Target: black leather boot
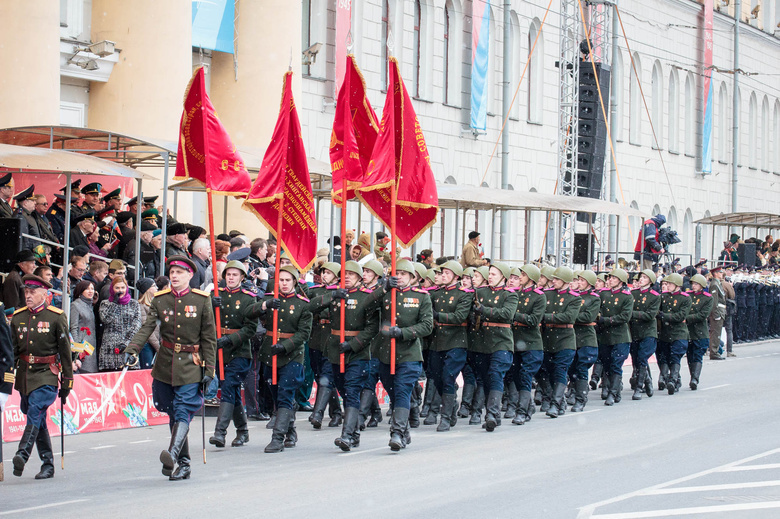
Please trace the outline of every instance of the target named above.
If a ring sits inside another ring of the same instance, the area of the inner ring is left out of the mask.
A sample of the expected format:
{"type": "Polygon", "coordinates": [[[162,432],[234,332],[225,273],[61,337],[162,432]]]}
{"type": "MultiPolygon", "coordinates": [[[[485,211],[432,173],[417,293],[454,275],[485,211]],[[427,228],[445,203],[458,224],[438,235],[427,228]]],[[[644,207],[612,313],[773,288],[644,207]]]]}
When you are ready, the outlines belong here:
{"type": "Polygon", "coordinates": [[[530,420],[531,418],[531,414],[528,409],[533,406],[531,391],[525,391],[521,390],[518,394],[518,401],[517,412],[512,422],[514,425],[521,425],[530,420]]]}
{"type": "Polygon", "coordinates": [[[643,367],[638,370],[638,371],[633,389],[632,399],[637,401],[642,399],[642,395],[644,391],[645,377],[645,371],[643,367]]]}
{"type": "Polygon", "coordinates": [[[676,383],[677,377],[679,377],[680,369],[680,364],[675,364],[670,366],[670,371],[669,376],[666,384],[666,388],[669,395],[674,395],[677,390],[676,383]]]}
{"type": "Polygon", "coordinates": [[[697,390],[700,376],[702,368],[702,363],[696,363],[691,364],[691,380],[689,385],[691,390],[697,390]]]}
{"type": "Polygon", "coordinates": [[[461,399],[461,403],[460,407],[458,411],[458,417],[463,418],[468,418],[470,414],[470,411],[474,396],[476,386],[469,384],[465,384],[462,393],[461,399]]]}
{"type": "Polygon", "coordinates": [[[550,381],[546,374],[545,375],[537,377],[538,386],[536,387],[541,394],[541,398],[540,411],[546,413],[549,409],[551,404],[552,394],[552,386],[550,381]]]}
{"type": "Polygon", "coordinates": [[[576,394],[575,385],[576,379],[570,377],[568,383],[566,390],[566,394],[565,399],[567,406],[573,406],[576,402],[576,394]]]}
{"type": "Polygon", "coordinates": [[[165,476],[171,476],[183,445],[186,440],[189,428],[189,424],[185,422],[176,422],[171,432],[171,441],[168,450],[163,450],[160,455],[160,460],[163,465],[162,472],[165,476]]]}
{"type": "Polygon", "coordinates": [[[446,393],[442,395],[441,420],[436,430],[440,432],[448,431],[455,424],[451,423],[454,415],[456,415],[455,409],[456,405],[456,395],[446,393]]]}
{"type": "Polygon", "coordinates": [[[30,456],[32,449],[35,444],[39,432],[37,428],[29,424],[27,424],[21,437],[17,452],[12,461],[13,465],[13,475],[19,477],[23,474],[24,467],[30,456]]]}
{"type": "Polygon", "coordinates": [[[279,408],[276,413],[277,419],[273,429],[271,442],[265,447],[264,452],[267,453],[275,453],[282,452],[284,449],[285,437],[289,429],[290,421],[294,413],[292,409],[283,408],[279,408]]]}
{"type": "Polygon", "coordinates": [[[610,390],[610,375],[605,375],[601,380],[601,400],[607,400],[610,390]]]}
{"type": "Polygon", "coordinates": [[[480,385],[476,389],[471,410],[469,425],[479,425],[481,421],[482,410],[484,405],[485,399],[484,387],[480,385]]]}
{"type": "Polygon", "coordinates": [[[266,429],[274,429],[275,427],[277,415],[277,411],[275,410],[272,414],[267,424],[266,425],[266,429]]]}
{"type": "Polygon", "coordinates": [[[622,376],[619,374],[611,374],[609,378],[609,393],[605,402],[605,406],[611,406],[616,403],[620,402],[621,398],[622,382],[622,376]]]}
{"type": "Polygon", "coordinates": [[[359,409],[351,407],[346,407],[344,413],[344,421],[341,436],[334,440],[334,444],[339,447],[342,451],[346,452],[350,451],[353,445],[353,435],[358,427],[358,417],[359,409]]]}
{"type": "Polygon", "coordinates": [[[408,429],[408,423],[410,412],[410,410],[405,408],[394,408],[390,423],[390,440],[388,444],[392,451],[396,452],[406,447],[410,440],[408,429]]]}
{"type": "Polygon", "coordinates": [[[661,391],[665,389],[668,381],[670,371],[668,364],[662,364],[658,364],[659,371],[658,390],[661,391]]]}
{"type": "Polygon", "coordinates": [[[375,391],[372,392],[371,416],[366,427],[370,428],[377,427],[383,420],[382,412],[375,391]]]}
{"type": "Polygon", "coordinates": [[[41,471],[35,476],[36,480],[53,478],[55,473],[54,464],[54,458],[50,436],[47,428],[39,431],[36,441],[37,450],[42,463],[41,471]]]}
{"type": "Polygon", "coordinates": [[[566,388],[566,384],[558,382],[554,387],[550,407],[546,414],[551,418],[556,418],[560,415],[564,415],[564,400],[566,388]]]}
{"type": "Polygon", "coordinates": [[[337,391],[332,391],[331,394],[329,404],[329,412],[331,419],[328,424],[328,427],[337,427],[343,425],[343,414],[340,401],[339,396],[337,391]]]}
{"type": "Polygon", "coordinates": [[[186,436],[178,457],[178,465],[175,471],[170,475],[169,480],[176,481],[189,479],[191,474],[190,457],[188,442],[186,436]]]}
{"type": "Polygon", "coordinates": [[[635,390],[637,386],[639,377],[638,370],[636,366],[633,366],[632,373],[632,374],[629,380],[631,390],[635,390]]]}
{"type": "Polygon", "coordinates": [[[314,407],[314,409],[308,419],[315,429],[320,429],[322,425],[325,410],[328,406],[331,396],[331,389],[323,385],[318,384],[317,392],[314,407]]]}
{"type": "Polygon", "coordinates": [[[366,421],[371,414],[371,409],[373,401],[374,392],[364,388],[361,392],[359,408],[359,428],[361,431],[365,429],[366,425],[366,421]]]}
{"type": "Polygon", "coordinates": [[[221,402],[219,408],[216,422],[214,435],[209,438],[209,443],[218,447],[221,448],[225,447],[227,427],[228,427],[233,416],[234,410],[234,404],[226,402],[221,402]]]}
{"type": "Polygon", "coordinates": [[[588,399],[588,395],[590,387],[587,380],[581,380],[577,379],[579,380],[575,380],[575,403],[570,410],[573,412],[582,412],[587,404],[588,399]]]}
{"type": "Polygon", "coordinates": [[[590,388],[595,391],[598,387],[599,382],[603,373],[603,365],[599,363],[594,364],[592,373],[590,379],[590,388]]]}
{"type": "Polygon", "coordinates": [[[233,421],[236,428],[236,438],[232,441],[231,446],[236,447],[242,446],[249,442],[248,427],[248,423],[246,411],[242,404],[234,407],[233,416],[233,421]]]}
{"type": "Polygon", "coordinates": [[[507,400],[506,398],[507,407],[503,418],[509,419],[513,419],[517,412],[517,408],[518,404],[519,394],[514,382],[507,383],[507,400]]]}
{"type": "Polygon", "coordinates": [[[496,427],[501,425],[501,403],[503,391],[492,390],[488,394],[486,405],[486,415],[484,427],[488,432],[492,432],[496,427]]]}
{"type": "Polygon", "coordinates": [[[644,382],[644,389],[645,393],[648,397],[652,397],[654,394],[653,382],[651,372],[649,366],[644,366],[644,375],[645,373],[644,382]]]}
{"type": "Polygon", "coordinates": [[[295,411],[292,411],[289,421],[289,424],[285,435],[284,446],[286,448],[293,448],[296,446],[298,437],[297,436],[297,431],[295,425],[295,411]]]}

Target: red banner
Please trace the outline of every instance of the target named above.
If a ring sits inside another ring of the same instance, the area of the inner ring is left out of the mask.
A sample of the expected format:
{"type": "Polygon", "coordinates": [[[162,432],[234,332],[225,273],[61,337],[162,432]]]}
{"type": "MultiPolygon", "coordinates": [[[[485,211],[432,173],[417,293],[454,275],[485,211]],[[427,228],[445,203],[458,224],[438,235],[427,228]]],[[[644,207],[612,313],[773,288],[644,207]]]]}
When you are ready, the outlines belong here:
{"type": "Polygon", "coordinates": [[[347,201],[355,197],[355,189],[360,187],[370,160],[378,132],[377,118],[366,95],[365,82],[352,54],[345,57],[346,67],[343,84],[338,97],[330,144],[330,157],[332,173],[332,203],[338,205],[342,204],[342,182],[346,181],[347,201]]]}
{"type": "MultiPolygon", "coordinates": [[[[65,430],[66,435],[162,424],[168,424],[168,415],[156,410],[153,404],[151,370],[129,370],[114,394],[110,395],[122,372],[113,372],[78,375],[74,377],[74,386],[68,397],[64,411],[65,430]]],[[[20,409],[20,394],[14,391],[7,402],[3,414],[3,441],[10,442],[20,439],[26,425],[26,418],[20,409]]],[[[60,406],[58,397],[47,412],[47,423],[51,436],[60,436],[60,406]]]]}
{"type": "Polygon", "coordinates": [[[367,171],[361,187],[357,191],[357,195],[368,209],[387,227],[391,227],[391,189],[396,189],[397,209],[395,234],[400,242],[406,249],[435,223],[438,215],[438,196],[434,177],[430,165],[430,158],[421,128],[394,57],[389,59],[388,90],[379,132],[367,171]]]}
{"type": "Polygon", "coordinates": [[[317,227],[312,190],[300,125],[291,89],[292,72],[287,72],[284,77],[284,85],[279,117],[275,126],[271,142],[266,151],[255,183],[243,204],[244,208],[254,213],[277,240],[282,249],[287,251],[294,266],[301,272],[308,270],[315,261],[317,244],[317,227]],[[277,227],[281,208],[282,226],[280,236],[277,227]]]}
{"type": "Polygon", "coordinates": [[[186,90],[184,98],[184,108],[181,119],[175,176],[175,180],[195,179],[214,193],[239,197],[244,197],[251,187],[251,181],[244,162],[218,118],[215,109],[206,92],[203,67],[199,67],[195,72],[186,90]]]}

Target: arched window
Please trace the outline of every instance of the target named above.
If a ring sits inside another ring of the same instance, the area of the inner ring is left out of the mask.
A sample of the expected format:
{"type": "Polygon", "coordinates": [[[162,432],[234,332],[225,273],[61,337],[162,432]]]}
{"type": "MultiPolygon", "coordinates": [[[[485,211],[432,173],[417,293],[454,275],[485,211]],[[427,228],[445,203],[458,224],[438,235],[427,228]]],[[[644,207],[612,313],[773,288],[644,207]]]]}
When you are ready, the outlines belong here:
{"type": "MultiPolygon", "coordinates": [[[[667,222],[669,227],[674,230],[679,230],[678,224],[677,213],[675,207],[671,206],[666,217],[667,222]]],[[[676,245],[676,250],[682,250],[687,244],[676,245]]]]}
{"type": "Polygon", "coordinates": [[[638,53],[634,53],[633,58],[634,66],[631,67],[630,100],[629,127],[629,143],[634,144],[641,145],[642,141],[641,136],[641,121],[643,108],[642,95],[640,89],[640,85],[642,81],[642,74],[641,61],[638,53]]]}
{"type": "MultiPolygon", "coordinates": [[[[302,0],[302,48],[306,49],[313,44],[318,43],[327,44],[332,36],[329,36],[325,21],[327,18],[327,0],[302,0]]],[[[302,74],[313,77],[320,78],[325,78],[327,74],[327,60],[323,58],[325,51],[323,50],[318,59],[313,63],[302,68],[302,74]]]]}
{"type": "Polygon", "coordinates": [[[695,128],[696,106],[695,98],[694,81],[691,74],[686,75],[685,90],[684,120],[685,128],[685,154],[692,157],[696,155],[695,128]]]}
{"type": "Polygon", "coordinates": [[[614,100],[615,108],[615,120],[614,122],[615,134],[611,137],[617,141],[623,141],[623,125],[624,103],[624,76],[623,55],[622,51],[618,49],[615,62],[612,71],[612,83],[611,94],[614,100]]]}
{"type": "Polygon", "coordinates": [[[780,100],[775,102],[774,111],[774,127],[773,136],[774,140],[772,149],[773,151],[773,161],[772,168],[775,173],[780,173],[780,100]]]}
{"type": "Polygon", "coordinates": [[[653,148],[659,149],[662,145],[663,139],[663,74],[660,62],[656,61],[653,67],[652,76],[652,106],[651,110],[652,118],[652,125],[655,135],[653,142],[653,148]]]}
{"type": "Polygon", "coordinates": [[[443,65],[443,93],[444,97],[443,101],[446,105],[448,101],[449,71],[450,67],[450,47],[449,43],[451,36],[451,20],[452,12],[451,1],[446,1],[444,9],[444,32],[443,65]]]}
{"type": "Polygon", "coordinates": [[[684,252],[691,254],[695,254],[696,249],[695,244],[694,227],[691,209],[687,209],[684,215],[684,220],[682,232],[682,243],[684,252]]]}
{"type": "Polygon", "coordinates": [[[381,34],[380,50],[381,56],[381,83],[383,92],[387,90],[388,72],[388,48],[387,48],[390,29],[390,4],[391,0],[382,0],[381,34]]]}
{"type": "Polygon", "coordinates": [[[510,99],[515,98],[511,108],[510,115],[513,119],[519,119],[521,99],[520,95],[514,98],[514,94],[520,82],[523,66],[522,53],[522,46],[520,26],[518,15],[515,11],[511,11],[510,15],[511,23],[511,43],[512,55],[506,62],[510,63],[511,73],[506,75],[512,78],[510,86],[510,99]]]}
{"type": "Polygon", "coordinates": [[[459,0],[446,0],[444,13],[445,19],[444,64],[444,103],[450,105],[460,105],[461,101],[460,94],[462,63],[462,10],[459,0]]]}
{"type": "Polygon", "coordinates": [[[414,5],[413,59],[414,69],[414,95],[419,98],[430,99],[432,95],[430,76],[433,58],[433,30],[432,7],[429,0],[415,0],[414,5]]]}
{"type": "Polygon", "coordinates": [[[755,93],[754,91],[750,97],[749,104],[748,127],[748,138],[746,144],[748,151],[748,165],[751,169],[755,169],[757,166],[756,139],[757,121],[757,101],[755,93]]]}
{"type": "Polygon", "coordinates": [[[716,106],[718,116],[717,141],[716,147],[719,161],[725,163],[728,159],[729,137],[729,123],[730,119],[729,112],[729,100],[727,87],[724,80],[721,84],[719,90],[718,102],[716,106]]]}
{"type": "Polygon", "coordinates": [[[673,67],[670,72],[668,98],[668,148],[670,152],[679,152],[679,79],[677,70],[673,67]]]}
{"type": "Polygon", "coordinates": [[[414,17],[413,40],[413,55],[414,77],[414,97],[420,97],[421,58],[421,37],[422,13],[421,0],[414,0],[414,17]]]}
{"type": "Polygon", "coordinates": [[[540,28],[541,24],[538,18],[534,18],[529,26],[528,43],[528,51],[530,58],[530,62],[528,72],[528,122],[541,124],[543,111],[544,67],[544,35],[540,28]],[[537,33],[539,36],[537,42],[537,33]]]}
{"type": "Polygon", "coordinates": [[[769,104],[768,97],[765,95],[762,102],[761,117],[760,147],[761,157],[761,169],[767,173],[769,170],[769,144],[770,140],[769,127],[769,104]]]}

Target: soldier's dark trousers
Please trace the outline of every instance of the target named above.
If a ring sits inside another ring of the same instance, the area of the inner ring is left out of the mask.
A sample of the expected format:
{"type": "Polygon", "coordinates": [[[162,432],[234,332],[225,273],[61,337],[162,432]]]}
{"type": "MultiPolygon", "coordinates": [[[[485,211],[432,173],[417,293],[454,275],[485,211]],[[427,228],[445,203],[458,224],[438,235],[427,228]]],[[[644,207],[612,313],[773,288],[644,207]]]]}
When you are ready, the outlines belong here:
{"type": "Polygon", "coordinates": [[[608,364],[605,365],[605,372],[609,370],[609,374],[622,376],[622,368],[623,364],[628,357],[630,348],[630,343],[621,343],[608,346],[603,346],[609,353],[608,360],[608,364]]]}
{"type": "Polygon", "coordinates": [[[241,392],[241,384],[249,372],[251,367],[251,363],[250,359],[237,357],[233,359],[225,366],[224,373],[225,378],[222,382],[221,387],[221,396],[220,401],[236,405],[242,405],[241,392]]]}
{"type": "Polygon", "coordinates": [[[467,361],[462,370],[462,373],[464,385],[468,385],[477,386],[477,380],[473,370],[467,359],[467,361]]]}
{"type": "Polygon", "coordinates": [[[734,335],[733,324],[734,315],[727,315],[725,318],[724,327],[726,331],[726,352],[732,352],[733,348],[734,335]]]}
{"type": "Polygon", "coordinates": [[[504,386],[504,379],[506,374],[512,365],[513,357],[513,352],[507,351],[499,351],[489,354],[471,352],[471,358],[475,360],[473,367],[478,374],[478,377],[483,381],[486,393],[493,391],[503,392],[504,386]]]}
{"type": "Polygon", "coordinates": [[[597,363],[602,364],[602,378],[608,379],[609,375],[609,351],[608,347],[603,345],[599,344],[598,348],[598,352],[597,363]]]}
{"type": "Polygon", "coordinates": [[[533,378],[538,372],[542,365],[544,354],[542,350],[535,350],[531,351],[515,351],[513,355],[513,371],[515,385],[518,391],[532,391],[533,378]]]}
{"type": "Polygon", "coordinates": [[[690,341],[686,352],[688,364],[702,363],[704,355],[707,351],[710,343],[708,338],[701,339],[690,341]]]}
{"type": "Polygon", "coordinates": [[[331,365],[333,372],[335,384],[344,401],[344,407],[360,409],[360,396],[369,376],[369,361],[365,360],[354,360],[345,365],[345,373],[340,373],[340,366],[336,364],[331,365]]]}
{"type": "Polygon", "coordinates": [[[395,409],[400,408],[409,409],[412,393],[422,370],[422,362],[404,362],[396,364],[395,375],[391,375],[390,370],[390,364],[379,363],[379,377],[391,401],[391,406],[395,409]]]}
{"type": "Polygon", "coordinates": [[[429,367],[435,387],[440,390],[441,394],[454,394],[457,392],[456,385],[456,378],[466,364],[467,352],[466,348],[454,348],[447,351],[431,351],[429,355],[429,367]]]}
{"type": "Polygon", "coordinates": [[[277,385],[272,385],[272,365],[264,365],[264,377],[268,383],[272,390],[272,394],[277,408],[294,409],[295,399],[295,394],[299,387],[303,384],[304,378],[304,371],[303,364],[296,362],[290,362],[277,368],[277,385]]]}
{"type": "Polygon", "coordinates": [[[250,416],[257,416],[262,410],[260,404],[260,393],[262,385],[262,377],[260,372],[260,364],[257,353],[253,351],[250,363],[250,368],[244,380],[246,406],[247,412],[250,416]]]}
{"type": "Polygon", "coordinates": [[[597,359],[598,353],[598,347],[592,346],[587,346],[577,349],[573,361],[569,370],[569,375],[578,380],[588,380],[588,374],[590,369],[597,359]]]}
{"type": "Polygon", "coordinates": [[[553,386],[557,383],[566,384],[568,380],[567,375],[568,370],[574,359],[576,351],[569,349],[565,349],[554,353],[544,353],[543,365],[542,369],[548,374],[550,382],[553,386]]]}
{"type": "Polygon", "coordinates": [[[682,357],[686,354],[689,340],[676,340],[670,343],[661,341],[659,341],[656,353],[656,357],[659,364],[680,365],[682,357]]]}
{"type": "Polygon", "coordinates": [[[26,423],[40,430],[46,429],[46,414],[48,409],[54,402],[57,397],[57,387],[50,385],[44,385],[34,390],[28,395],[21,395],[20,410],[26,415],[27,421],[26,423]]]}
{"type": "Polygon", "coordinates": [[[635,370],[648,365],[648,361],[651,356],[656,353],[657,339],[654,337],[645,337],[647,338],[638,339],[631,342],[631,348],[632,363],[635,370]]]}
{"type": "Polygon", "coordinates": [[[172,427],[175,422],[184,422],[189,424],[193,416],[203,406],[203,395],[201,391],[199,383],[186,384],[179,386],[175,386],[155,380],[152,383],[153,400],[156,409],[169,415],[169,423],[172,427]]]}
{"type": "Polygon", "coordinates": [[[308,342],[304,343],[304,379],[296,394],[296,402],[299,404],[305,404],[311,396],[313,386],[314,376],[313,370],[311,366],[310,353],[308,342]]]}

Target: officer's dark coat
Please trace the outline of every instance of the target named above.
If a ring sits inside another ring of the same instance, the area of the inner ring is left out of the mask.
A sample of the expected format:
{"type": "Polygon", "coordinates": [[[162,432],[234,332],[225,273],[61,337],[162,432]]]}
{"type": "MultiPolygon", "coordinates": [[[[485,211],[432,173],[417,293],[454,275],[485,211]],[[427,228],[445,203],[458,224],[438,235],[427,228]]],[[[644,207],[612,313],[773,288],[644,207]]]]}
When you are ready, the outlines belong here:
{"type": "Polygon", "coordinates": [[[589,292],[580,293],[582,303],[574,327],[577,349],[584,347],[598,347],[598,342],[595,327],[595,322],[601,307],[601,300],[600,293],[593,290],[589,292]]]}
{"type": "MultiPolygon", "coordinates": [[[[425,290],[408,287],[404,289],[398,289],[396,296],[396,326],[402,329],[403,337],[396,340],[396,351],[395,359],[396,363],[411,362],[419,362],[423,361],[421,340],[432,333],[433,327],[432,303],[429,295],[425,290]]],[[[380,334],[377,355],[382,364],[389,365],[391,360],[391,339],[380,334]]],[[[381,304],[381,312],[382,326],[387,328],[390,324],[391,302],[391,294],[388,290],[383,297],[381,304]]]]}
{"type": "Polygon", "coordinates": [[[573,326],[576,321],[582,303],[579,294],[575,291],[569,289],[545,291],[547,302],[546,309],[543,320],[543,343],[545,353],[556,353],[565,349],[576,350],[576,338],[573,326]]]}
{"type": "Polygon", "coordinates": [[[250,316],[251,307],[257,300],[256,294],[239,286],[233,290],[226,287],[220,287],[219,292],[222,302],[220,313],[221,335],[231,337],[230,345],[223,347],[223,364],[228,364],[235,358],[252,359],[250,340],[255,334],[257,327],[257,320],[250,316]]]}
{"type": "Polygon", "coordinates": [[[456,348],[468,348],[467,331],[468,318],[474,298],[474,290],[461,288],[454,284],[448,287],[444,287],[431,294],[432,309],[438,311],[438,320],[434,321],[433,333],[431,339],[431,351],[446,351],[456,348]]]}
{"type": "Polygon", "coordinates": [[[630,291],[624,288],[609,290],[604,290],[600,292],[601,302],[600,315],[602,318],[602,322],[597,333],[599,344],[609,346],[631,342],[631,336],[629,326],[633,311],[634,301],[630,291]]]}
{"type": "Polygon", "coordinates": [[[513,323],[513,335],[516,351],[541,351],[543,348],[543,344],[540,326],[542,320],[545,312],[547,301],[543,290],[533,287],[528,287],[517,292],[518,298],[518,304],[513,323]]]}
{"type": "Polygon", "coordinates": [[[661,295],[650,287],[642,289],[635,289],[631,292],[634,298],[634,305],[630,325],[632,340],[637,341],[649,337],[658,338],[657,316],[661,303],[661,295]]]}
{"type": "Polygon", "coordinates": [[[691,299],[687,294],[681,291],[675,292],[664,292],[661,297],[661,302],[659,318],[659,333],[658,337],[659,341],[670,343],[676,340],[689,340],[689,332],[685,321],[691,308],[691,299]],[[664,314],[662,319],[660,314],[664,314]]]}

